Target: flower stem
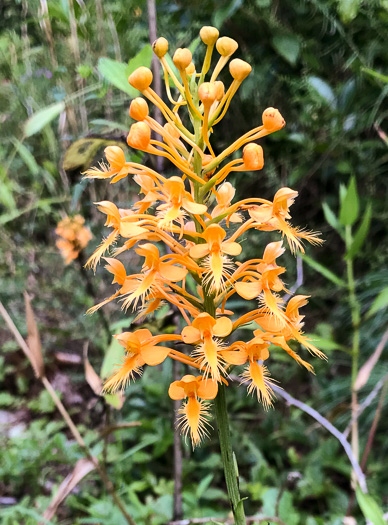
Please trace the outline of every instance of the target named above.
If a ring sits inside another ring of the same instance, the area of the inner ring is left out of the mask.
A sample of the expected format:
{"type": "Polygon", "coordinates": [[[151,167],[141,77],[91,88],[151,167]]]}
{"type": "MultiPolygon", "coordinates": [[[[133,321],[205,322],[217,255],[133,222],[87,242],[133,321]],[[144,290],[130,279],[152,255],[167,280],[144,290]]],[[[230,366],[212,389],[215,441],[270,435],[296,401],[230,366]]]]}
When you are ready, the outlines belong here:
{"type": "Polygon", "coordinates": [[[230,502],[235,520],[235,525],[245,525],[246,521],[243,503],[240,496],[238,482],[238,472],[237,463],[232,449],[229,425],[229,420],[226,403],[225,386],[220,384],[217,397],[215,399],[215,407],[221,454],[223,464],[226,483],[230,502]]]}

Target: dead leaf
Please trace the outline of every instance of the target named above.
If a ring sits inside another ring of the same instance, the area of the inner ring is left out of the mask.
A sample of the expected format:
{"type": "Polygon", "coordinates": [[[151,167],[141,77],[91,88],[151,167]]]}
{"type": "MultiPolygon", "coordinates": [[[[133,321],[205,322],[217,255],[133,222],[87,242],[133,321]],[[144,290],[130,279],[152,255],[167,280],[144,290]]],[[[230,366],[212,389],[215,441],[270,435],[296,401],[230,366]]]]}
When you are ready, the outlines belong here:
{"type": "Polygon", "coordinates": [[[357,391],[361,389],[367,382],[374,367],[378,361],[385,346],[388,340],[388,330],[386,330],[380,342],[376,348],[374,352],[370,357],[360,369],[357,376],[354,386],[354,390],[357,391]]]}
{"type": "Polygon", "coordinates": [[[101,379],[95,371],[89,361],[87,356],[88,348],[88,343],[85,343],[84,348],[84,360],[85,378],[87,382],[92,389],[95,394],[99,396],[102,394],[103,384],[101,379]]]}
{"type": "Polygon", "coordinates": [[[43,518],[50,521],[54,516],[59,506],[76,486],[88,473],[95,469],[95,464],[89,459],[83,458],[78,460],[72,473],[69,474],[62,482],[58,488],[57,492],[52,499],[48,507],[43,514],[43,518]]]}
{"type": "Polygon", "coordinates": [[[29,296],[26,291],[24,293],[26,313],[26,319],[28,335],[27,338],[27,344],[30,351],[30,355],[26,356],[29,358],[34,371],[37,378],[41,378],[45,376],[44,369],[44,364],[40,337],[34,314],[29,296]]]}

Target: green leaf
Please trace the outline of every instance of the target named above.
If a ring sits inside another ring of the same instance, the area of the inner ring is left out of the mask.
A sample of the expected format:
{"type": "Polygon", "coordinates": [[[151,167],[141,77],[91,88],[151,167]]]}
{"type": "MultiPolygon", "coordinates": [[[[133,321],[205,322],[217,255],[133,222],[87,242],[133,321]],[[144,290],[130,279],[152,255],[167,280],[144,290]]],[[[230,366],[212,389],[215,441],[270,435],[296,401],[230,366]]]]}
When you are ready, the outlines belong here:
{"type": "Polygon", "coordinates": [[[100,374],[101,379],[105,379],[110,376],[113,371],[116,367],[121,365],[124,354],[124,349],[117,340],[113,338],[111,343],[104,358],[101,369],[100,374]]]}
{"type": "Polygon", "coordinates": [[[22,159],[29,169],[32,175],[36,175],[40,172],[39,166],[36,161],[34,157],[25,145],[17,139],[13,137],[12,141],[17,151],[22,159]]]}
{"type": "Polygon", "coordinates": [[[152,49],[150,44],[147,44],[135,57],[130,60],[128,64],[120,62],[104,57],[99,59],[98,64],[98,69],[101,75],[109,82],[122,91],[134,98],[138,96],[139,94],[138,90],[134,89],[128,82],[129,75],[136,69],[141,66],[151,67],[152,49]]]}
{"type": "Polygon", "coordinates": [[[363,72],[378,79],[379,80],[383,81],[384,83],[388,83],[388,75],[384,75],[373,70],[366,68],[362,67],[361,70],[363,72]]]}
{"type": "Polygon", "coordinates": [[[214,26],[220,29],[223,24],[227,19],[231,18],[234,14],[241,6],[243,2],[242,0],[234,0],[230,2],[227,2],[224,6],[217,9],[214,13],[212,22],[214,26]]]}
{"type": "Polygon", "coordinates": [[[199,500],[208,488],[213,479],[214,475],[215,474],[210,473],[202,479],[200,483],[198,485],[196,491],[196,496],[198,500],[199,500]]]}
{"type": "Polygon", "coordinates": [[[295,65],[298,59],[300,52],[300,42],[297,36],[293,35],[281,35],[275,36],[272,40],[272,44],[277,53],[281,56],[288,62],[292,65],[295,65]]]}
{"type": "MultiPolygon", "coordinates": [[[[126,70],[127,77],[134,72],[137,68],[141,66],[150,67],[152,59],[153,54],[151,44],[146,44],[142,49],[136,56],[129,60],[126,70]]],[[[139,92],[130,86],[136,95],[134,96],[138,96],[139,92]]]]}
{"type": "Polygon", "coordinates": [[[309,86],[313,88],[330,106],[335,106],[335,96],[332,89],[327,82],[318,77],[314,76],[309,76],[307,79],[309,86]]]}
{"type": "Polygon", "coordinates": [[[314,269],[326,278],[335,284],[341,287],[345,287],[346,283],[340,278],[324,266],[316,261],[315,261],[306,255],[302,255],[302,259],[312,268],[314,269]]]}
{"type": "Polygon", "coordinates": [[[338,0],[337,10],[339,14],[341,19],[344,23],[348,23],[352,21],[357,15],[361,4],[361,0],[338,0]]]}
{"type": "Polygon", "coordinates": [[[363,493],[359,487],[357,487],[356,492],[357,501],[363,514],[365,518],[369,520],[375,525],[385,525],[385,521],[383,517],[383,513],[382,510],[376,502],[371,495],[363,493]]]}
{"type": "Polygon", "coordinates": [[[338,232],[341,227],[340,223],[337,217],[329,206],[325,201],[322,205],[323,210],[326,221],[330,224],[330,226],[338,232]]]}
{"type": "Polygon", "coordinates": [[[339,220],[341,224],[346,226],[351,225],[357,220],[359,213],[359,199],[356,185],[356,181],[354,177],[352,177],[344,197],[341,204],[339,216],[339,220]]]}
{"type": "Polygon", "coordinates": [[[66,102],[62,101],[51,105],[39,111],[30,117],[26,122],[24,126],[24,134],[29,137],[40,131],[43,128],[55,118],[63,111],[65,110],[65,103],[66,102]]]}
{"type": "Polygon", "coordinates": [[[366,318],[370,318],[380,310],[388,306],[388,286],[384,288],[383,288],[377,296],[373,302],[371,306],[366,315],[366,318]]]}
{"type": "Polygon", "coordinates": [[[108,58],[100,58],[98,62],[98,69],[101,75],[109,82],[122,91],[132,96],[133,97],[137,97],[138,92],[128,84],[128,76],[126,72],[128,65],[108,58]]]}
{"type": "Polygon", "coordinates": [[[371,219],[372,211],[372,207],[371,203],[368,203],[367,207],[364,214],[362,221],[354,236],[353,241],[347,253],[346,254],[345,259],[353,259],[357,254],[360,250],[366,238],[369,231],[371,219]]]}

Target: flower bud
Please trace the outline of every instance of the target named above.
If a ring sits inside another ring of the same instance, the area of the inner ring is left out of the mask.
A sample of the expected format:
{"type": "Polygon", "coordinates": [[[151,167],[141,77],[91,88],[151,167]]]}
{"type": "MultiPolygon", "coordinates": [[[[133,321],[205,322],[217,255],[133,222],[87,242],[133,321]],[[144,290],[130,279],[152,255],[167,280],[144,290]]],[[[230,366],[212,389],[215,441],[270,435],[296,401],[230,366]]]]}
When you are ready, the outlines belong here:
{"type": "Polygon", "coordinates": [[[147,123],[143,122],[137,122],[131,126],[127,139],[128,145],[133,148],[145,151],[148,147],[150,142],[151,136],[151,130],[147,123]]]}
{"type": "Polygon", "coordinates": [[[169,47],[168,41],[163,37],[161,37],[154,41],[152,45],[152,48],[157,57],[160,58],[164,57],[168,51],[169,47]]]}
{"type": "Polygon", "coordinates": [[[186,74],[191,76],[191,75],[195,73],[196,69],[194,64],[192,61],[186,69],[186,74]]]}
{"type": "Polygon", "coordinates": [[[229,67],[230,73],[233,78],[234,79],[240,82],[242,82],[250,73],[252,69],[252,67],[246,62],[240,59],[234,59],[230,62],[229,67]]]}
{"type": "Polygon", "coordinates": [[[215,81],[214,84],[215,86],[217,91],[216,96],[216,100],[219,101],[224,97],[225,91],[225,87],[223,82],[221,81],[215,81]]]}
{"type": "Polygon", "coordinates": [[[255,143],[249,143],[244,147],[243,152],[243,160],[245,168],[250,171],[253,171],[262,169],[264,165],[263,150],[261,146],[255,143]]]}
{"type": "Polygon", "coordinates": [[[189,49],[185,48],[178,48],[175,52],[173,58],[173,62],[176,67],[180,70],[185,70],[190,64],[192,60],[192,54],[189,49]]]}
{"type": "Polygon", "coordinates": [[[209,26],[205,26],[201,28],[200,33],[200,37],[205,45],[210,46],[214,45],[216,42],[219,36],[219,32],[215,27],[209,26]]]}
{"type": "Polygon", "coordinates": [[[143,98],[139,97],[138,97],[134,99],[133,99],[130,105],[129,112],[130,117],[138,121],[142,121],[148,116],[149,112],[148,104],[147,103],[143,98]]]}
{"type": "Polygon", "coordinates": [[[120,171],[125,164],[125,156],[124,152],[121,147],[115,146],[107,146],[104,150],[105,156],[111,167],[115,170],[120,171]]]}
{"type": "Polygon", "coordinates": [[[205,106],[209,106],[216,100],[217,92],[217,88],[214,83],[207,82],[203,82],[200,86],[198,90],[198,96],[205,106]]]}
{"type": "MultiPolygon", "coordinates": [[[[209,154],[205,154],[202,159],[202,167],[204,168],[214,160],[214,158],[213,156],[209,154]]],[[[216,167],[211,171],[209,172],[204,176],[210,178],[211,175],[215,173],[216,167]]]]}
{"type": "Polygon", "coordinates": [[[274,108],[270,107],[264,111],[262,116],[263,124],[266,130],[273,132],[282,129],[286,124],[284,119],[278,110],[274,108]]]}
{"type": "Polygon", "coordinates": [[[138,68],[129,76],[128,81],[130,85],[141,92],[148,88],[152,84],[153,76],[151,70],[146,67],[142,66],[138,68]]]}
{"type": "Polygon", "coordinates": [[[226,57],[231,55],[236,51],[238,47],[238,43],[234,40],[228,37],[222,37],[218,39],[216,44],[216,48],[220,55],[226,57]]]}
{"type": "Polygon", "coordinates": [[[180,134],[178,129],[172,124],[171,123],[167,123],[163,126],[164,128],[170,136],[176,139],[178,139],[180,138],[180,134]]]}

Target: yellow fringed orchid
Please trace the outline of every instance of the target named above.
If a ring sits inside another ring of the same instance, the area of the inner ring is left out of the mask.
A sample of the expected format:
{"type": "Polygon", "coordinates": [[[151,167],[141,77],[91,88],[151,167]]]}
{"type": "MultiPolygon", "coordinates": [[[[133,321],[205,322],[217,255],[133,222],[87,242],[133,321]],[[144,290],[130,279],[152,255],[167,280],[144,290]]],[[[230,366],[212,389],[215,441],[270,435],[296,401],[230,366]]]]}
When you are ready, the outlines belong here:
{"type": "Polygon", "coordinates": [[[172,382],[168,392],[171,399],[176,400],[181,400],[187,398],[187,402],[180,408],[181,419],[178,425],[182,430],[183,434],[188,435],[189,433],[191,439],[193,448],[198,445],[207,433],[206,428],[208,412],[206,405],[201,400],[211,400],[216,397],[218,390],[218,383],[208,378],[204,379],[203,376],[184,375],[181,380],[172,382]]]}
{"type": "Polygon", "coordinates": [[[226,317],[222,317],[215,319],[207,313],[203,312],[196,317],[190,326],[186,326],[182,331],[182,338],[185,343],[198,345],[192,355],[204,370],[204,374],[206,377],[210,375],[214,381],[221,381],[221,372],[225,373],[224,366],[224,362],[221,356],[220,352],[222,348],[222,343],[213,337],[225,338],[231,333],[233,327],[230,319],[226,317]]]}
{"type": "Polygon", "coordinates": [[[235,242],[228,241],[224,241],[226,234],[225,230],[217,224],[212,224],[205,229],[202,235],[206,242],[203,244],[198,244],[190,248],[190,256],[197,260],[207,256],[202,265],[206,270],[204,283],[209,285],[211,291],[219,291],[225,284],[225,282],[228,278],[228,268],[230,268],[230,261],[225,255],[231,255],[235,256],[240,254],[242,250],[241,245],[235,242]]]}
{"type": "Polygon", "coordinates": [[[131,379],[134,380],[136,374],[141,375],[142,371],[142,367],[146,364],[150,366],[154,366],[163,362],[172,350],[169,348],[158,346],[158,343],[165,341],[173,341],[181,338],[173,335],[159,336],[152,336],[151,332],[147,329],[140,329],[133,332],[125,332],[118,335],[114,336],[125,349],[125,354],[122,365],[117,369],[104,385],[104,391],[109,392],[115,392],[121,388],[123,390],[129,383],[131,379]]]}

